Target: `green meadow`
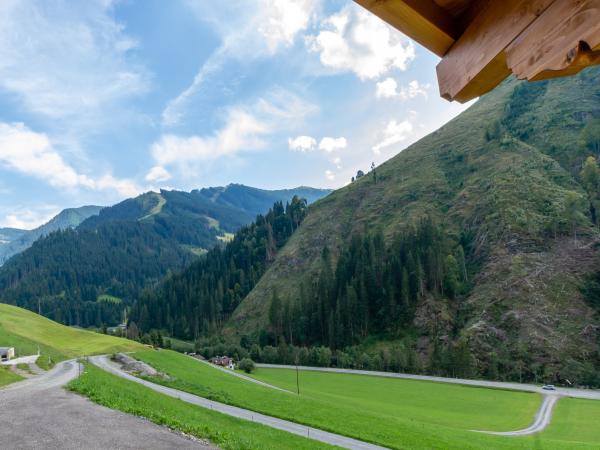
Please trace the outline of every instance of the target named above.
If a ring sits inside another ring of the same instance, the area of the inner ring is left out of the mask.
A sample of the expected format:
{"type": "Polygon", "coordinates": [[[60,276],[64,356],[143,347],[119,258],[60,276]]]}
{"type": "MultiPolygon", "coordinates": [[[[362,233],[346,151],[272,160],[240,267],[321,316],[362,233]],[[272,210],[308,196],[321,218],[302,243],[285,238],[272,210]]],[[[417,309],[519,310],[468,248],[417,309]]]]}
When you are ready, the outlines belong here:
{"type": "Polygon", "coordinates": [[[126,380],[110,374],[88,363],[82,376],[70,383],[68,389],[88,397],[93,401],[104,406],[147,419],[157,424],[169,427],[198,438],[208,439],[223,450],[323,450],[336,448],[324,444],[248,421],[230,417],[217,412],[189,404],[153,391],[134,382],[126,380]]]}
{"type": "MultiPolygon", "coordinates": [[[[267,414],[395,449],[531,449],[598,448],[598,440],[591,436],[577,439],[571,434],[558,430],[553,434],[521,438],[504,437],[475,433],[469,430],[509,431],[527,427],[532,421],[541,401],[539,394],[418,381],[389,379],[366,376],[309,372],[300,372],[300,397],[293,393],[281,392],[245,381],[190,358],[170,351],[141,351],[134,355],[172,377],[170,381],[153,379],[158,383],[214,400],[267,414]]],[[[280,369],[259,369],[254,376],[261,380],[292,391],[296,388],[295,371],[280,369]]]]}

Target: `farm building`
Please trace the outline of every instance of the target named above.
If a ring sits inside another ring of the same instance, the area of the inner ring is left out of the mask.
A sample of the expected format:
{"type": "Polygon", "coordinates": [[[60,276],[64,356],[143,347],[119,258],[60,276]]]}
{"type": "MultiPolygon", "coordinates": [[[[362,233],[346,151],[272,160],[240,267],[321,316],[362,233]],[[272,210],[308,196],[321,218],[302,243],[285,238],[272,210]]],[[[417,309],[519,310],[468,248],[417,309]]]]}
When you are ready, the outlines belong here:
{"type": "Polygon", "coordinates": [[[0,347],[0,361],[8,361],[13,358],[15,357],[15,351],[13,347],[0,347]]]}
{"type": "Polygon", "coordinates": [[[228,369],[234,370],[235,366],[234,361],[233,359],[227,356],[218,356],[211,358],[209,361],[213,364],[223,367],[230,368],[228,369]]]}

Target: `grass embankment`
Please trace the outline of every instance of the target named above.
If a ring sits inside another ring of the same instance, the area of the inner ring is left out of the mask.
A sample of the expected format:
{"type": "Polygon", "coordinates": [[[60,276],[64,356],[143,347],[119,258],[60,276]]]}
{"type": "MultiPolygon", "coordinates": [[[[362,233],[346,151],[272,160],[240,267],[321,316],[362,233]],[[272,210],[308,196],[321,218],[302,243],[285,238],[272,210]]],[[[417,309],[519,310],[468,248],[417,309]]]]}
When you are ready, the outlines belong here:
{"type": "Polygon", "coordinates": [[[53,364],[59,361],[80,356],[87,355],[139,350],[144,348],[141,344],[129,340],[64,326],[27,310],[10,305],[0,303],[0,346],[7,346],[14,347],[18,356],[35,354],[40,350],[41,355],[38,361],[38,365],[43,368],[48,368],[53,364]]]}
{"type": "Polygon", "coordinates": [[[333,449],[333,447],[241,419],[237,419],[206,409],[189,404],[153,391],[136,383],[112,375],[90,364],[86,368],[83,375],[69,384],[68,388],[88,397],[96,403],[137,416],[144,417],[157,424],[166,426],[196,437],[208,439],[222,449],[291,450],[333,449]]]}
{"type": "MultiPolygon", "coordinates": [[[[594,446],[555,439],[523,438],[511,438],[472,433],[471,429],[502,431],[526,428],[532,421],[541,399],[537,394],[478,388],[447,384],[353,375],[304,372],[300,375],[301,397],[259,386],[229,375],[183,355],[168,351],[142,351],[134,355],[175,378],[169,382],[158,378],[153,381],[210,399],[238,406],[392,448],[405,449],[443,448],[448,449],[531,449],[595,448],[594,446]]],[[[295,390],[295,371],[259,369],[255,377],[290,390],[295,390]]]]}
{"type": "Polygon", "coordinates": [[[7,369],[6,367],[0,366],[0,387],[10,384],[14,382],[22,380],[23,378],[7,369]]]}

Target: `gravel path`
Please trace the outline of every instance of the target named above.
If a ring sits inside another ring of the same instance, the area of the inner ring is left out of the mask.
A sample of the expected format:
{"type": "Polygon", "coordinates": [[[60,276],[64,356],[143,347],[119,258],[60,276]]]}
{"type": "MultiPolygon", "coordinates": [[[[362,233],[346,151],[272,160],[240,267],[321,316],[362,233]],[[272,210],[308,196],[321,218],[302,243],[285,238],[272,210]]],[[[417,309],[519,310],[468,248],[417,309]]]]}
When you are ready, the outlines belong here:
{"type": "Polygon", "coordinates": [[[0,390],[0,439],[0,448],[8,450],[38,450],[121,449],[125,450],[154,449],[158,450],[183,449],[212,449],[203,442],[193,440],[142,419],[97,405],[85,398],[65,390],[61,387],[77,376],[78,368],[76,363],[68,361],[59,364],[52,370],[42,375],[20,382],[12,384],[0,390]]]}
{"type": "Polygon", "coordinates": [[[213,401],[198,396],[150,382],[136,377],[125,372],[118,366],[110,362],[106,356],[95,356],[89,358],[92,363],[109,372],[129,380],[136,382],[156,391],[192,404],[220,412],[227,415],[259,423],[274,428],[351,450],[385,450],[385,447],[378,446],[314,428],[236,407],[213,401]]]}

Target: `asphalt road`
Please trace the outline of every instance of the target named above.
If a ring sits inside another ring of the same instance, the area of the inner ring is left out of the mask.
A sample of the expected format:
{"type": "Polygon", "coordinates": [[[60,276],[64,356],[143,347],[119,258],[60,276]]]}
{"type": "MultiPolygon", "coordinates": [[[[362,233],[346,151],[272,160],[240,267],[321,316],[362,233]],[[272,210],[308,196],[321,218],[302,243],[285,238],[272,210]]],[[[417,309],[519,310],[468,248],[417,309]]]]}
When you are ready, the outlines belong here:
{"type": "Polygon", "coordinates": [[[383,447],[306,426],[236,407],[213,401],[188,393],[153,383],[136,377],[125,372],[118,366],[110,362],[106,356],[95,356],[88,358],[92,363],[109,372],[129,380],[136,382],[156,391],[192,404],[214,410],[227,415],[259,423],[274,428],[340,447],[355,450],[386,450],[383,447]]]}
{"type": "MultiPolygon", "coordinates": [[[[416,380],[428,381],[475,386],[533,392],[545,395],[550,391],[543,390],[541,386],[520,383],[465,379],[405,374],[399,373],[358,370],[348,369],[328,368],[304,366],[298,366],[299,370],[312,371],[354,374],[392,378],[416,380]]],[[[555,391],[550,392],[561,396],[596,400],[600,400],[600,390],[585,389],[563,388],[557,387],[555,391]]],[[[263,364],[256,364],[256,367],[263,368],[290,369],[295,369],[297,366],[287,365],[263,364]]]]}
{"type": "Polygon", "coordinates": [[[78,375],[78,367],[75,362],[67,361],[56,365],[54,369],[40,376],[10,385],[0,390],[0,448],[8,450],[38,450],[121,449],[125,450],[154,449],[159,450],[176,449],[208,449],[212,447],[139,418],[100,406],[83,397],[64,390],[63,386],[78,375]]]}

